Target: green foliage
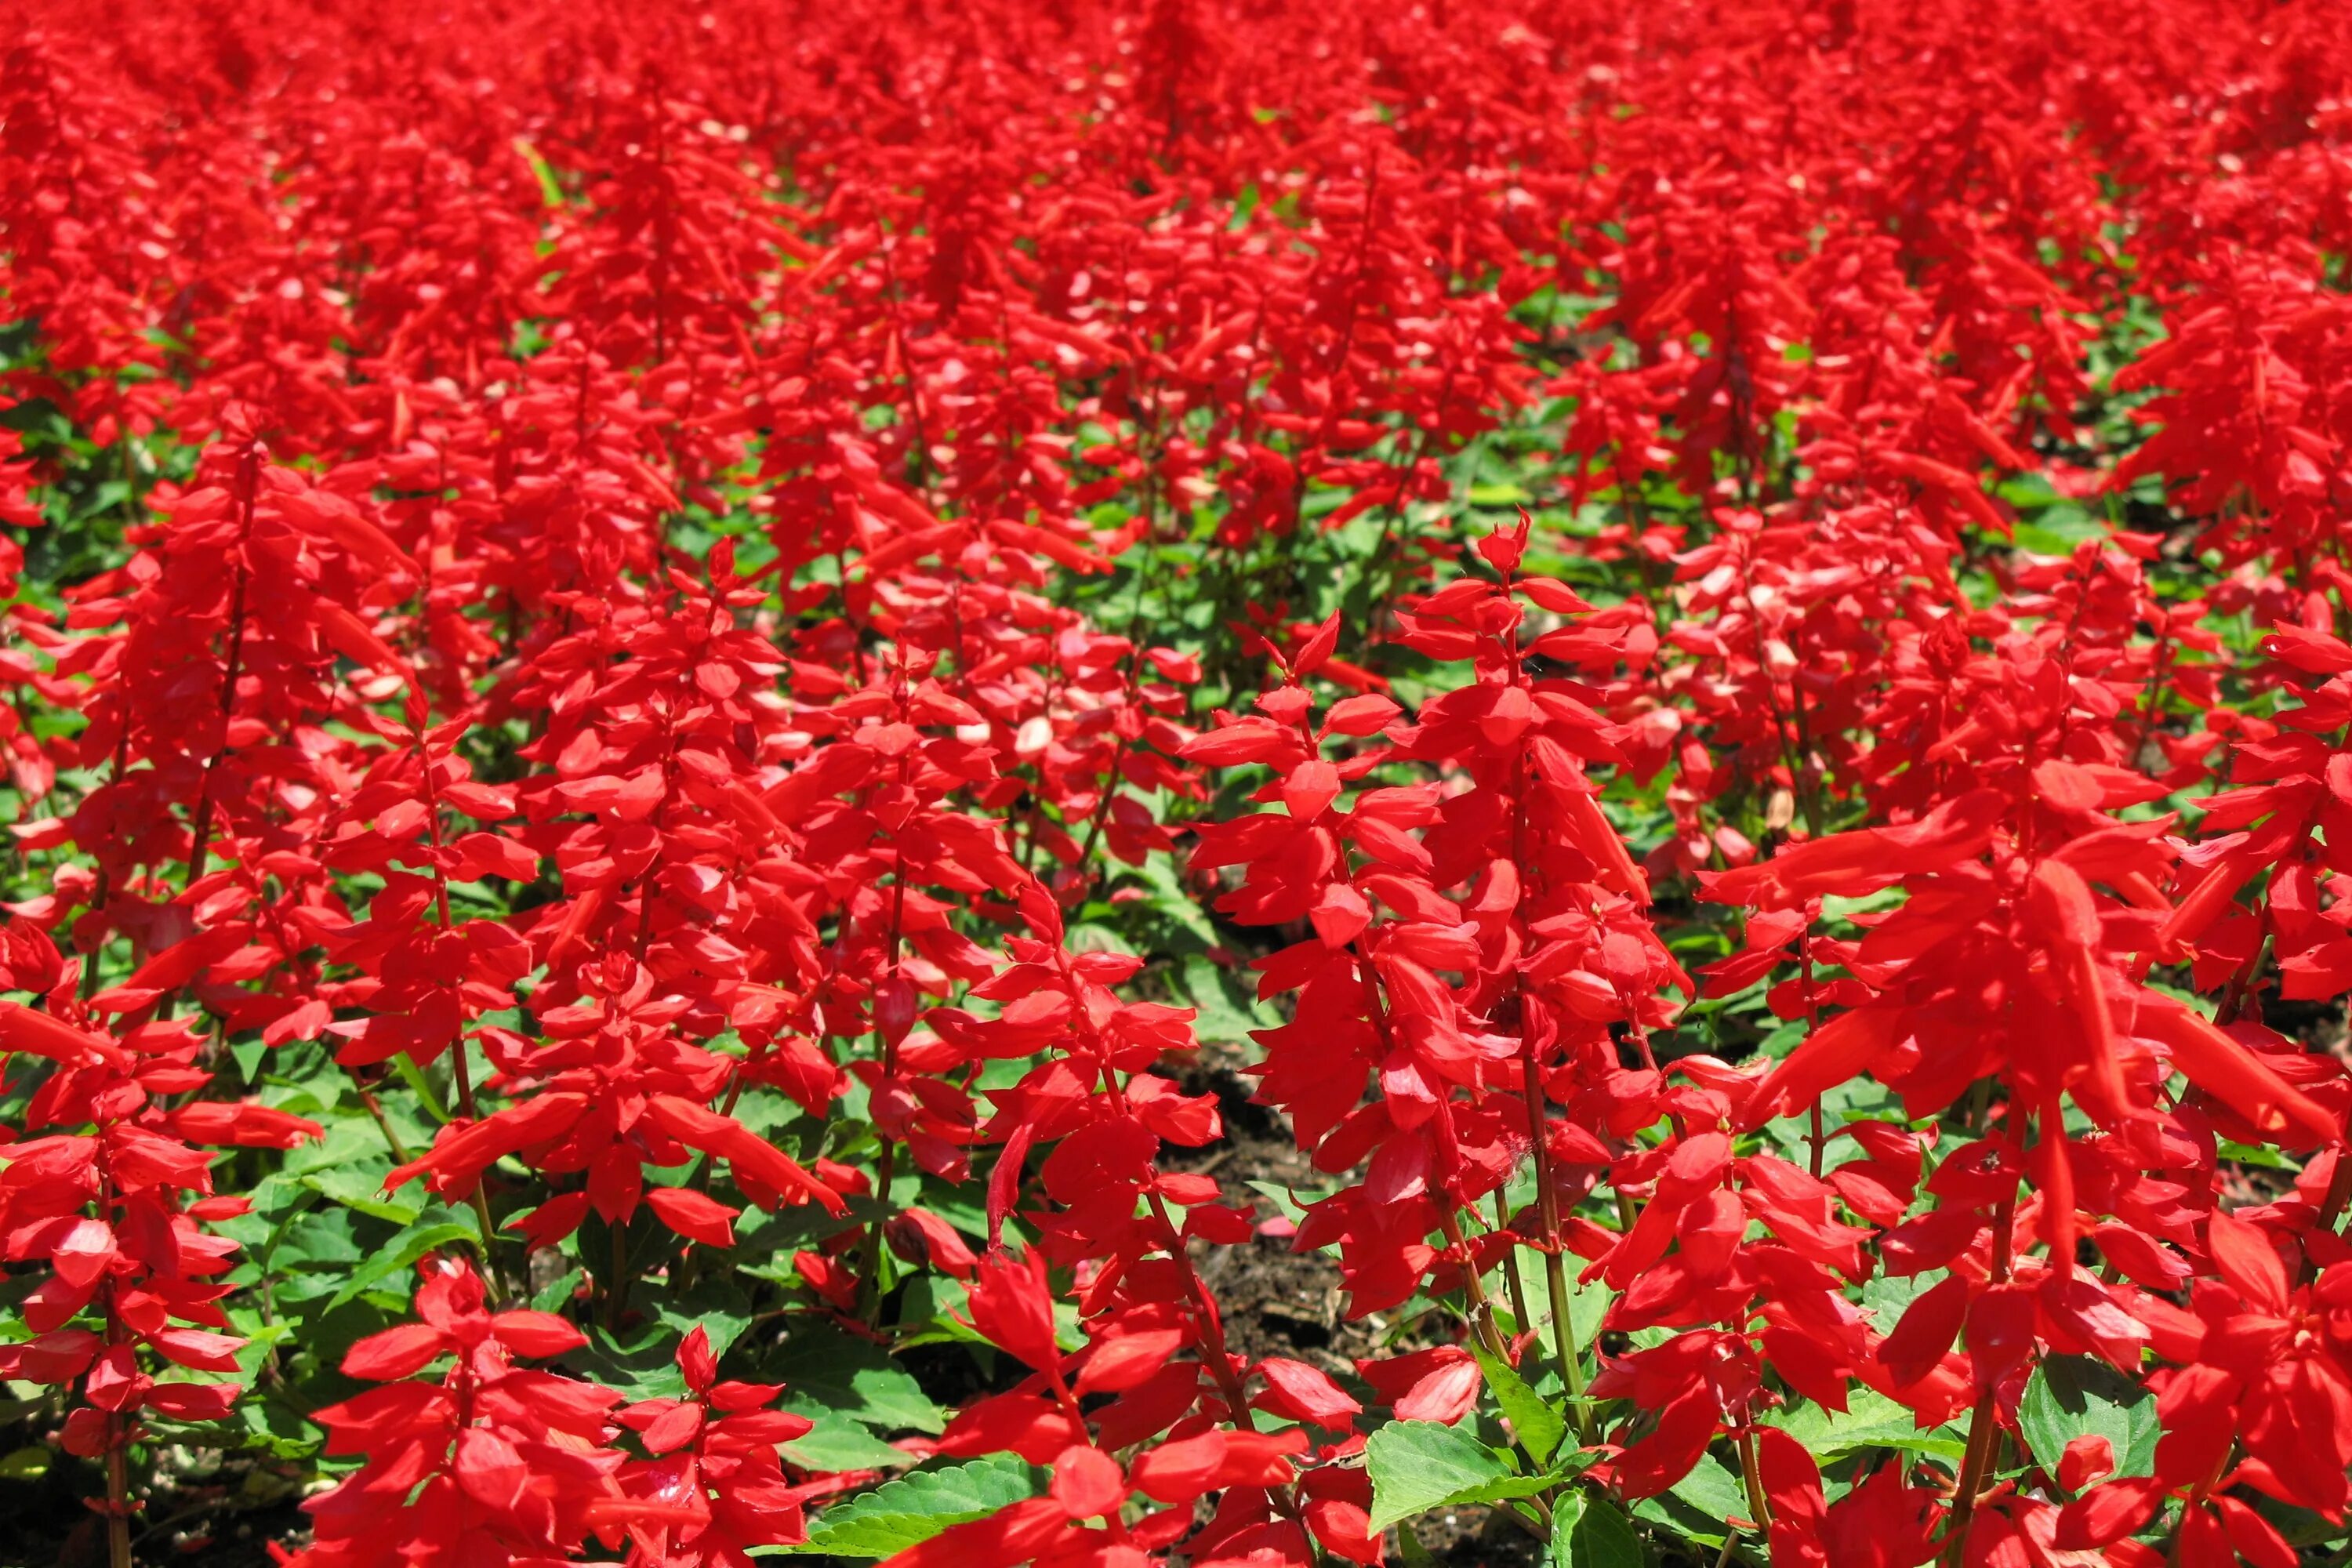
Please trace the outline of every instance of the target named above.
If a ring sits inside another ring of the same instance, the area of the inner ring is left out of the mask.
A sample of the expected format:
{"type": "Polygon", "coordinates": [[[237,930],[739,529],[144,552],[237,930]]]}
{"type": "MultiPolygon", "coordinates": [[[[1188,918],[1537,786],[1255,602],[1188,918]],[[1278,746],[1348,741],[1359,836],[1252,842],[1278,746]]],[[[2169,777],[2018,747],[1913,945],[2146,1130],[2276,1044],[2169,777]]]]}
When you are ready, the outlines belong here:
{"type": "Polygon", "coordinates": [[[789,1341],[762,1364],[763,1376],[786,1384],[808,1415],[810,1407],[835,1413],[885,1430],[939,1434],[944,1427],[945,1413],[923,1393],[914,1377],[879,1346],[827,1325],[817,1324],[789,1341]]]}
{"type": "Polygon", "coordinates": [[[2160,1427],[2155,1396],[2143,1385],[2089,1356],[2055,1355],[2045,1358],[2030,1377],[2018,1411],[2018,1426],[2033,1457],[2045,1471],[2054,1472],[2067,1445],[2081,1436],[2099,1436],[2109,1442],[2117,1477],[2151,1476],[2160,1427]]]}
{"type": "Polygon", "coordinates": [[[1549,1543],[1549,1568],[1643,1568],[1645,1555],[1632,1521],[1611,1500],[1586,1491],[1564,1492],[1555,1504],[1549,1543]]]}
{"type": "Polygon", "coordinates": [[[1556,1477],[1517,1473],[1509,1458],[1461,1428],[1425,1421],[1391,1422],[1372,1434],[1365,1447],[1365,1463],[1374,1489],[1370,1524],[1377,1530],[1437,1508],[1530,1497],[1543,1490],[1556,1477]]]}
{"type": "Polygon", "coordinates": [[[1888,1449],[1957,1461],[1967,1447],[1965,1435],[1947,1426],[1920,1431],[1910,1409],[1874,1391],[1864,1388],[1849,1392],[1847,1410],[1840,1414],[1811,1403],[1768,1415],[1764,1419],[1797,1438],[1819,1460],[1827,1463],[1869,1449],[1888,1449]]]}
{"type": "Polygon", "coordinates": [[[1504,1416],[1509,1420],[1516,1441],[1538,1464],[1549,1461],[1567,1431],[1563,1415],[1542,1399],[1513,1366],[1493,1354],[1475,1334],[1467,1342],[1481,1369],[1487,1388],[1494,1393],[1504,1416]]]}
{"type": "Polygon", "coordinates": [[[825,1510],[803,1545],[759,1550],[753,1555],[823,1555],[860,1559],[887,1557],[937,1536],[956,1524],[981,1519],[1043,1491],[1047,1472],[1006,1455],[909,1473],[825,1510]]]}

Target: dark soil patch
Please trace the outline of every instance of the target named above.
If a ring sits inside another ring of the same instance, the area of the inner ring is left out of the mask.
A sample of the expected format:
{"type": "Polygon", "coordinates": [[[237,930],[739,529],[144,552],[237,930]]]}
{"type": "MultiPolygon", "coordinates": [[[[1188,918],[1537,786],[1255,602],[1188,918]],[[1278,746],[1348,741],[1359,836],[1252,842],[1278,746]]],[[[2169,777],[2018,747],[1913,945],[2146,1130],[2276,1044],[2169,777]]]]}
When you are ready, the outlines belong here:
{"type": "MultiPolygon", "coordinates": [[[[1377,1315],[1349,1321],[1337,1264],[1317,1252],[1295,1253],[1286,1238],[1261,1236],[1247,1246],[1209,1249],[1195,1255],[1196,1268],[1219,1303],[1229,1349],[1253,1361],[1276,1355],[1308,1363],[1354,1385],[1354,1363],[1435,1342],[1419,1324],[1399,1327],[1377,1315]]],[[[1251,1058],[1238,1047],[1207,1042],[1178,1075],[1187,1094],[1216,1094],[1224,1135],[1199,1149],[1162,1148],[1162,1166],[1220,1175],[1232,1199],[1257,1196],[1261,1214],[1273,1205],[1246,1184],[1259,1181],[1307,1197],[1331,1184],[1296,1144],[1286,1117],[1251,1100],[1255,1081],[1239,1070],[1251,1058]]],[[[1410,1526],[1432,1559],[1446,1568],[1536,1568],[1547,1557],[1543,1544],[1492,1510],[1469,1508],[1425,1516],[1410,1526]]]]}
{"type": "Polygon", "coordinates": [[[1293,1254],[1286,1241],[1263,1237],[1245,1247],[1218,1248],[1196,1258],[1197,1269],[1223,1311],[1228,1348],[1255,1361],[1273,1355],[1307,1362],[1336,1373],[1351,1372],[1350,1360],[1373,1353],[1374,1346],[1363,1324],[1343,1321],[1338,1268],[1321,1256],[1293,1254]]]}
{"type": "Polygon", "coordinates": [[[1535,1568],[1548,1557],[1544,1546],[1527,1531],[1510,1524],[1496,1510],[1473,1508],[1431,1513],[1412,1522],[1411,1526],[1418,1542],[1436,1562],[1451,1568],[1535,1568]]]}
{"type": "Polygon", "coordinates": [[[992,1379],[983,1375],[980,1364],[968,1347],[955,1343],[935,1343],[916,1346],[896,1352],[895,1359],[914,1379],[924,1394],[945,1410],[953,1411],[983,1395],[1002,1392],[1018,1384],[1028,1374],[1027,1369],[1009,1357],[999,1357],[996,1374],[992,1379]]]}
{"type": "MultiPolygon", "coordinates": [[[[1303,1361],[1342,1377],[1353,1377],[1353,1363],[1424,1342],[1417,1338],[1402,1346],[1392,1326],[1377,1316],[1349,1321],[1337,1265],[1318,1252],[1295,1253],[1287,1238],[1262,1235],[1247,1246],[1204,1250],[1194,1257],[1201,1277],[1218,1300],[1230,1350],[1255,1360],[1273,1355],[1303,1361]]],[[[1217,1095],[1223,1131],[1220,1140],[1198,1149],[1162,1148],[1162,1166],[1218,1175],[1233,1200],[1255,1197],[1263,1215],[1275,1205],[1247,1184],[1257,1181],[1307,1199],[1331,1184],[1296,1144],[1286,1116],[1251,1100],[1255,1080],[1238,1070],[1251,1057],[1236,1046],[1207,1042],[1178,1075],[1186,1093],[1217,1095]]]]}
{"type": "MultiPolygon", "coordinates": [[[[1346,1322],[1337,1265],[1318,1254],[1293,1252],[1287,1238],[1260,1236],[1246,1247],[1210,1248],[1194,1258],[1202,1279],[1218,1301],[1230,1350],[1255,1360],[1275,1355],[1307,1362],[1336,1373],[1352,1373],[1351,1360],[1374,1353],[1375,1343],[1363,1324],[1346,1322]]],[[[1184,1068],[1179,1079],[1187,1093],[1216,1095],[1223,1131],[1219,1141],[1198,1149],[1162,1148],[1162,1165],[1221,1176],[1232,1199],[1255,1198],[1262,1214],[1274,1205],[1245,1184],[1255,1180],[1305,1195],[1320,1190],[1326,1180],[1297,1145],[1286,1116],[1252,1100],[1255,1081],[1236,1070],[1248,1059],[1238,1047],[1209,1042],[1184,1068]]]]}

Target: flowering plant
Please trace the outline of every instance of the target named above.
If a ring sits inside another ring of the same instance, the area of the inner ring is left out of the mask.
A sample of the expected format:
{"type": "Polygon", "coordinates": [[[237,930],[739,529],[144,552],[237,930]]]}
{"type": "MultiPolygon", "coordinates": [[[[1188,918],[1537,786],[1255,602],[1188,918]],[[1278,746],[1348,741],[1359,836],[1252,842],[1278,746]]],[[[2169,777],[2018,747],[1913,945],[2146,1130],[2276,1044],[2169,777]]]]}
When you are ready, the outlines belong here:
{"type": "Polygon", "coordinates": [[[736,1568],[774,1555],[930,1568],[1470,1563],[1799,1568],[2289,1568],[2352,1555],[2352,1262],[2345,996],[2352,993],[2352,35],[2316,0],[1612,6],[1163,0],[1129,6],[259,6],[12,11],[0,74],[0,1553],[127,1568],[250,1539],[298,1568],[736,1568]]]}

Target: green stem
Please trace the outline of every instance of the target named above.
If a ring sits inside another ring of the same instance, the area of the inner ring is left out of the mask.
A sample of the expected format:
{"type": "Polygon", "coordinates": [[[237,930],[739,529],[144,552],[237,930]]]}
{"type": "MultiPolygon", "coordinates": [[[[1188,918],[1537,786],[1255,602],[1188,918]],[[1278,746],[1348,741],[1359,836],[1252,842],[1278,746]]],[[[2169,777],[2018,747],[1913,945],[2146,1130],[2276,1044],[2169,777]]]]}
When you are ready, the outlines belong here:
{"type": "MultiPolygon", "coordinates": [[[[1966,1451],[1956,1484],[1942,1554],[1946,1568],[1958,1568],[1975,1504],[1991,1459],[1998,1430],[1995,1386],[1988,1385],[1980,1394],[1972,1411],[1966,1451]]],[[[2014,1189],[2001,1198],[1994,1215],[1990,1281],[1995,1287],[2006,1282],[2011,1269],[2011,1238],[2016,1199],[2014,1189]]]]}

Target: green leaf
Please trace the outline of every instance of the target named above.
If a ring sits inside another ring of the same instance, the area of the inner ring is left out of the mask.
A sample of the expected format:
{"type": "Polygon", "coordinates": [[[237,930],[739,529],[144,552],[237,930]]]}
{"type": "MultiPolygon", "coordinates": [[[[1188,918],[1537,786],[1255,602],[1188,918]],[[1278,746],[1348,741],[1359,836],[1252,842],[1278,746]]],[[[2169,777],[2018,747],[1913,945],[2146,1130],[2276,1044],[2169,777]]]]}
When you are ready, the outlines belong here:
{"type": "Polygon", "coordinates": [[[405,1054],[390,1058],[391,1065],[403,1080],[415,1092],[420,1101],[437,1123],[447,1123],[451,1119],[448,1111],[422,1071],[405,1054]]]}
{"type": "Polygon", "coordinates": [[[1710,1454],[1704,1454],[1691,1471],[1669,1489],[1670,1495],[1715,1520],[1749,1518],[1749,1507],[1744,1487],[1738,1475],[1710,1454]]]}
{"type": "Polygon", "coordinates": [[[1388,1424],[1371,1436],[1365,1447],[1366,1467],[1374,1490],[1369,1527],[1375,1531],[1410,1517],[1440,1507],[1501,1500],[1532,1495],[1549,1483],[1551,1477],[1517,1474],[1505,1457],[1459,1428],[1425,1421],[1403,1421],[1388,1424]]]}
{"type": "Polygon", "coordinates": [[[1666,1539],[1709,1550],[1720,1547],[1727,1538],[1727,1529],[1721,1515],[1711,1515],[1677,1497],[1671,1491],[1641,1500],[1633,1509],[1634,1517],[1650,1524],[1666,1539]]]}
{"type": "Polygon", "coordinates": [[[1797,1409],[1771,1413],[1764,1417],[1767,1424],[1778,1426],[1803,1445],[1818,1460],[1830,1461],[1864,1448],[1888,1448],[1949,1458],[1959,1458],[1966,1451],[1966,1439],[1944,1426],[1922,1432],[1909,1409],[1884,1394],[1863,1387],[1850,1392],[1848,1410],[1837,1414],[1812,1403],[1797,1409]]]}
{"type": "Polygon", "coordinates": [[[767,1379],[784,1382],[792,1394],[815,1406],[836,1412],[877,1428],[937,1434],[944,1429],[945,1414],[922,1390],[913,1376],[881,1347],[835,1331],[822,1329],[797,1335],[769,1359],[762,1372],[767,1379]]]}
{"type": "Polygon", "coordinates": [[[530,1306],[537,1310],[558,1311],[572,1300],[584,1278],[584,1270],[575,1266],[549,1284],[531,1298],[530,1306]]]}
{"type": "Polygon", "coordinates": [[[1245,1184],[1273,1204],[1277,1212],[1296,1225],[1305,1220],[1308,1205],[1327,1199],[1331,1194],[1319,1188],[1297,1189],[1286,1183],[1252,1179],[1245,1184]]]}
{"type": "Polygon", "coordinates": [[[807,1542],[778,1550],[754,1551],[756,1555],[808,1554],[885,1558],[933,1537],[958,1524],[985,1518],[1008,1506],[1040,1494],[1048,1472],[1010,1456],[995,1456],[939,1469],[914,1472],[825,1509],[811,1525],[807,1542]]]}
{"type": "Polygon", "coordinates": [[[289,1178],[373,1168],[376,1184],[369,1191],[375,1201],[392,1201],[395,1195],[383,1191],[380,1181],[392,1165],[382,1132],[372,1121],[362,1116],[343,1116],[331,1113],[321,1118],[326,1130],[322,1138],[289,1152],[279,1170],[289,1178]]]}
{"type": "Polygon", "coordinates": [[[244,1446],[282,1459],[316,1458],[325,1434],[309,1419],[306,1412],[293,1405],[281,1388],[273,1390],[265,1385],[241,1398],[230,1420],[239,1425],[244,1446]]]}
{"type": "Polygon", "coordinates": [[[1610,1500],[1580,1490],[1565,1491],[1556,1501],[1550,1542],[1550,1568],[1644,1568],[1644,1554],[1631,1521],[1610,1500]]]}
{"type": "Polygon", "coordinates": [[[704,1279],[684,1293],[663,1292],[655,1302],[656,1314],[682,1340],[696,1327],[703,1328],[713,1357],[724,1358],[749,1327],[752,1317],[751,1303],[740,1288],[723,1279],[704,1279]]]}
{"type": "Polygon", "coordinates": [[[658,1323],[636,1327],[625,1341],[599,1323],[587,1327],[588,1346],[571,1352],[566,1361],[595,1381],[636,1399],[678,1399],[686,1394],[684,1377],[675,1360],[679,1335],[668,1323],[658,1323]]]}
{"type": "Polygon", "coordinates": [[[2084,1435],[2103,1436],[2111,1443],[2117,1477],[2151,1476],[2159,1425],[2155,1398],[2146,1388],[2104,1363],[2089,1356],[2047,1356],[2032,1375],[2019,1406],[2019,1427],[2038,1463],[2053,1473],[2069,1441],[2084,1435]]]}
{"type": "Polygon", "coordinates": [[[361,1246],[352,1213],[334,1207],[296,1210],[272,1229],[263,1244],[257,1262],[283,1280],[287,1273],[297,1270],[339,1273],[371,1258],[373,1249],[361,1246]]]}
{"type": "Polygon", "coordinates": [[[564,205],[565,198],[561,183],[546,160],[528,140],[518,135],[511,143],[517,153],[524,158],[533,172],[541,190],[543,205],[550,209],[564,205]]]}
{"type": "Polygon", "coordinates": [[[948,1277],[919,1273],[908,1279],[898,1296],[898,1332],[893,1337],[901,1352],[921,1344],[946,1342],[985,1342],[976,1332],[954,1315],[968,1304],[967,1289],[948,1277]]]}
{"type": "MultiPolygon", "coordinates": [[[[1580,1359],[1590,1364],[1593,1346],[1615,1295],[1598,1279],[1587,1284],[1579,1284],[1574,1268],[1565,1274],[1567,1312],[1573,1343],[1580,1349],[1580,1359]]],[[[1544,1253],[1523,1246],[1515,1249],[1516,1261],[1530,1290],[1529,1309],[1533,1322],[1520,1326],[1538,1331],[1538,1343],[1548,1346],[1553,1343],[1551,1300],[1546,1283],[1544,1253]]],[[[1531,1183],[1527,1201],[1534,1201],[1531,1183]]]]}
{"type": "Polygon", "coordinates": [[[1190,891],[1183,887],[1168,856],[1148,856],[1144,865],[1134,869],[1147,886],[1153,910],[1206,947],[1215,946],[1219,940],[1215,928],[1190,891]]]}
{"type": "Polygon", "coordinates": [[[51,1450],[43,1446],[19,1447],[0,1459],[0,1479],[17,1481],[36,1481],[47,1476],[53,1456],[51,1450]]]}
{"type": "Polygon", "coordinates": [[[330,1309],[350,1302],[380,1280],[404,1272],[428,1252],[456,1242],[476,1243],[479,1237],[476,1225],[456,1220],[447,1208],[437,1205],[354,1269],[330,1302],[330,1309]]]}
{"type": "Polygon", "coordinates": [[[302,1184],[339,1205],[372,1217],[404,1226],[413,1223],[422,1211],[419,1205],[383,1192],[382,1184],[388,1166],[380,1162],[373,1164],[341,1165],[314,1172],[300,1177],[302,1184]]]}
{"type": "Polygon", "coordinates": [[[233,1043],[230,1047],[231,1056],[237,1065],[241,1080],[248,1086],[256,1082],[261,1065],[268,1056],[269,1048],[258,1037],[249,1041],[233,1043]]]}
{"type": "Polygon", "coordinates": [[[1410,1529],[1400,1529],[1397,1533],[1398,1554],[1405,1568],[1438,1568],[1437,1561],[1410,1529]]]}
{"type": "Polygon", "coordinates": [[[1566,1432],[1563,1416],[1539,1397],[1513,1366],[1497,1357],[1474,1334],[1466,1342],[1480,1367],[1488,1387],[1494,1392],[1504,1415],[1509,1420],[1516,1438],[1538,1466],[1549,1461],[1566,1432]]]}
{"type": "Polygon", "coordinates": [[[812,1431],[782,1446],[782,1452],[795,1463],[811,1470],[839,1471],[898,1468],[909,1462],[910,1456],[882,1440],[850,1414],[827,1407],[813,1400],[786,1394],[776,1407],[806,1417],[813,1423],[812,1431]]]}
{"type": "Polygon", "coordinates": [[[1252,1042],[1251,1031],[1268,1026],[1268,1020],[1254,1017],[1234,1000],[1223,970],[1204,954],[1194,954],[1183,960],[1183,993],[1195,1007],[1194,1033],[1202,1041],[1225,1041],[1246,1046],[1252,1042]]]}

